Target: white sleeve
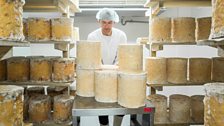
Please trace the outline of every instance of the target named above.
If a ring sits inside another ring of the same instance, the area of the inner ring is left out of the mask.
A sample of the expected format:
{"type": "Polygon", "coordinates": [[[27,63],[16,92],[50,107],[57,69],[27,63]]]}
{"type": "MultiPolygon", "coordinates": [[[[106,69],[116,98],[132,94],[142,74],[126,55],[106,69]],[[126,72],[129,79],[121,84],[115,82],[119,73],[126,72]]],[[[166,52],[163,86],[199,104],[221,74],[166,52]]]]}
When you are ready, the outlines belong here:
{"type": "Polygon", "coordinates": [[[126,44],[127,42],[127,37],[125,33],[123,33],[120,37],[120,44],[126,44]]]}
{"type": "Polygon", "coordinates": [[[90,33],[87,38],[87,40],[94,40],[94,36],[90,33]]]}

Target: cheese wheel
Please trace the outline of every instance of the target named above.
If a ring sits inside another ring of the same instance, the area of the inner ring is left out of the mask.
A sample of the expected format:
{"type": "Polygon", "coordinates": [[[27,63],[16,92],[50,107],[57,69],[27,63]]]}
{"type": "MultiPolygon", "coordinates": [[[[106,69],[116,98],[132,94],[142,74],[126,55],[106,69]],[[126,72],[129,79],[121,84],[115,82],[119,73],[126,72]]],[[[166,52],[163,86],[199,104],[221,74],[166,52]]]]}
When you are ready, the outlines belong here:
{"type": "Polygon", "coordinates": [[[103,70],[101,71],[95,71],[95,97],[96,101],[101,102],[108,103],[117,102],[117,71],[113,70],[103,70]]]}
{"type": "Polygon", "coordinates": [[[169,113],[170,121],[173,123],[189,123],[190,121],[190,97],[184,95],[174,94],[169,97],[170,100],[169,105],[169,113]]]}
{"type": "Polygon", "coordinates": [[[55,123],[63,123],[68,121],[71,120],[72,114],[72,110],[74,98],[75,97],[71,96],[63,94],[64,95],[59,95],[54,97],[54,106],[53,119],[55,123]]]}
{"type": "Polygon", "coordinates": [[[17,41],[21,41],[24,40],[23,29],[23,23],[22,19],[23,11],[23,6],[25,3],[25,1],[23,0],[0,0],[0,20],[1,21],[0,26],[0,39],[13,40],[17,41]]]}
{"type": "Polygon", "coordinates": [[[73,35],[73,27],[74,19],[70,18],[58,18],[54,19],[51,19],[52,23],[52,39],[56,41],[72,41],[73,35]]]}
{"type": "Polygon", "coordinates": [[[6,80],[6,75],[7,69],[6,60],[1,60],[0,63],[0,81],[2,81],[6,80]]]}
{"type": "Polygon", "coordinates": [[[37,82],[40,81],[51,81],[52,71],[52,63],[50,59],[48,58],[30,58],[30,80],[33,81],[37,82]]]}
{"type": "Polygon", "coordinates": [[[168,82],[178,84],[186,83],[187,81],[187,64],[188,60],[185,58],[168,58],[167,61],[167,78],[168,82]]]}
{"type": "Polygon", "coordinates": [[[23,33],[26,40],[28,37],[28,20],[27,22],[28,19],[23,18],[23,33]]]}
{"type": "Polygon", "coordinates": [[[149,28],[150,29],[149,34],[149,42],[154,43],[167,42],[171,42],[171,18],[158,18],[160,17],[151,19],[150,25],[149,28]]]}
{"type": "Polygon", "coordinates": [[[211,59],[205,58],[190,58],[189,61],[189,81],[193,83],[203,83],[210,82],[211,80],[211,66],[212,62],[211,59]]]}
{"type": "Polygon", "coordinates": [[[92,97],[96,96],[94,94],[94,71],[96,70],[89,70],[81,69],[77,69],[77,73],[76,71],[77,76],[76,81],[77,95],[85,97],[92,97]]]}
{"type": "Polygon", "coordinates": [[[201,40],[205,40],[209,39],[209,37],[211,30],[211,17],[206,17],[204,18],[197,18],[196,21],[196,34],[195,32],[196,37],[196,41],[201,40]]]}
{"type": "Polygon", "coordinates": [[[26,90],[27,95],[30,97],[34,96],[43,95],[45,94],[45,90],[44,87],[28,87],[26,90]]]}
{"type": "Polygon", "coordinates": [[[75,60],[71,58],[56,58],[58,59],[54,59],[53,62],[53,71],[52,80],[55,82],[69,82],[74,81],[75,67],[75,60]]]}
{"type": "Polygon", "coordinates": [[[29,108],[29,120],[34,123],[42,123],[50,119],[51,109],[51,107],[50,96],[43,95],[39,95],[39,96],[34,97],[30,99],[29,108]]]}
{"type": "Polygon", "coordinates": [[[23,124],[23,88],[21,87],[16,86],[12,86],[0,85],[0,125],[3,126],[22,126],[23,124]]]}
{"type": "Polygon", "coordinates": [[[166,58],[151,57],[147,57],[145,61],[145,68],[147,72],[147,80],[149,83],[156,84],[163,84],[167,83],[167,72],[166,68],[167,62],[166,58]]]}
{"type": "Polygon", "coordinates": [[[30,73],[29,66],[29,59],[27,59],[24,57],[13,57],[7,60],[7,80],[10,81],[28,81],[29,79],[29,71],[30,73]]]}
{"type": "Polygon", "coordinates": [[[172,42],[195,42],[195,26],[196,28],[195,18],[186,17],[182,17],[180,18],[173,18],[172,21],[172,28],[171,32],[172,42]]]}
{"type": "Polygon", "coordinates": [[[218,82],[224,82],[224,75],[223,77],[224,73],[224,58],[220,57],[216,57],[212,58],[212,80],[218,82]]]}
{"type": "Polygon", "coordinates": [[[157,124],[166,124],[168,120],[167,115],[167,97],[163,95],[157,94],[152,94],[154,95],[150,95],[146,98],[149,100],[154,104],[156,110],[155,113],[154,118],[154,122],[157,124]]]}
{"type": "Polygon", "coordinates": [[[141,73],[143,70],[143,45],[133,44],[121,44],[120,46],[119,44],[118,51],[118,59],[119,63],[118,61],[119,71],[120,71],[128,73],[141,73]]]}
{"type": "Polygon", "coordinates": [[[29,96],[28,95],[24,95],[24,99],[23,110],[23,117],[24,121],[28,120],[28,116],[29,102],[29,96]]]}
{"type": "Polygon", "coordinates": [[[205,105],[204,118],[204,122],[205,126],[223,126],[224,122],[224,103],[224,83],[210,83],[212,84],[207,84],[203,87],[205,87],[205,91],[206,93],[204,101],[205,105]]]}
{"type": "Polygon", "coordinates": [[[118,104],[124,107],[131,108],[137,108],[145,105],[146,93],[146,82],[147,76],[146,78],[146,73],[131,74],[120,72],[118,75],[118,104]]]}
{"type": "Polygon", "coordinates": [[[196,123],[203,123],[204,121],[204,102],[203,104],[204,96],[202,95],[193,95],[195,96],[191,96],[191,116],[192,120],[196,123]]]}
{"type": "Polygon", "coordinates": [[[224,14],[224,8],[223,10],[224,6],[224,0],[212,0],[212,25],[210,38],[219,38],[224,36],[224,17],[223,12],[224,14]]]}
{"type": "Polygon", "coordinates": [[[83,41],[78,41],[77,44],[77,68],[80,69],[99,69],[101,66],[101,42],[97,42],[83,41]]]}
{"type": "Polygon", "coordinates": [[[31,41],[47,41],[51,39],[50,36],[51,38],[51,28],[50,21],[49,19],[41,18],[28,18],[28,24],[27,22],[28,28],[28,40],[31,41]]]}

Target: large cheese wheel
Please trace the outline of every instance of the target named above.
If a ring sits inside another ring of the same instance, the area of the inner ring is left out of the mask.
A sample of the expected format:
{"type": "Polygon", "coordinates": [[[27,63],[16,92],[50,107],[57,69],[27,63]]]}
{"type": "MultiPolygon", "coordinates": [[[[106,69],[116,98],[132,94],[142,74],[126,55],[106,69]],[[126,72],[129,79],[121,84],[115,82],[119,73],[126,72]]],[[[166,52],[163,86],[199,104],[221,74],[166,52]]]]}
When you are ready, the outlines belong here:
{"type": "Polygon", "coordinates": [[[157,94],[153,94],[155,95],[150,95],[146,98],[151,101],[152,101],[153,105],[154,104],[156,112],[155,110],[154,121],[157,124],[166,124],[168,120],[167,115],[167,97],[163,95],[157,94]]]}
{"type": "Polygon", "coordinates": [[[176,95],[174,94],[169,97],[170,100],[169,105],[169,113],[170,121],[173,123],[189,123],[190,121],[190,97],[183,95],[178,95],[180,94],[176,95]]]}
{"type": "Polygon", "coordinates": [[[75,97],[71,96],[63,94],[64,95],[59,95],[54,97],[54,103],[53,108],[54,106],[53,110],[54,110],[53,114],[53,118],[56,123],[61,123],[66,122],[70,120],[71,120],[72,114],[72,110],[74,98],[75,97]]]}
{"type": "Polygon", "coordinates": [[[137,108],[145,105],[146,93],[146,82],[147,76],[146,78],[146,73],[142,73],[132,74],[120,72],[118,75],[118,104],[125,107],[130,108],[137,108]]]}
{"type": "Polygon", "coordinates": [[[212,80],[218,82],[224,82],[224,75],[223,77],[224,73],[224,58],[220,57],[216,57],[212,58],[212,80]]]}
{"type": "Polygon", "coordinates": [[[195,26],[196,28],[195,18],[185,17],[181,17],[183,18],[173,18],[172,21],[172,30],[171,34],[172,38],[172,42],[195,42],[195,26]]]}
{"type": "Polygon", "coordinates": [[[28,19],[23,18],[23,33],[26,40],[28,36],[28,22],[27,21],[28,19]]]}
{"type": "Polygon", "coordinates": [[[51,81],[52,71],[52,63],[50,59],[48,58],[30,58],[30,80],[33,81],[51,81]]]}
{"type": "Polygon", "coordinates": [[[168,58],[167,61],[167,78],[168,82],[178,84],[186,83],[187,81],[187,61],[189,61],[185,58],[168,58]]]}
{"type": "Polygon", "coordinates": [[[70,18],[58,18],[50,20],[52,21],[52,39],[56,41],[71,41],[73,37],[73,27],[74,19],[70,18]]]}
{"type": "Polygon", "coordinates": [[[0,0],[0,22],[1,20],[0,27],[0,39],[15,40],[24,40],[23,29],[23,23],[22,18],[23,10],[23,6],[25,3],[25,1],[23,0],[0,0]]]}
{"type": "Polygon", "coordinates": [[[101,42],[97,42],[83,41],[78,41],[77,44],[77,68],[80,69],[99,69],[101,66],[101,42]]]}
{"type": "Polygon", "coordinates": [[[0,88],[0,125],[3,126],[22,126],[23,124],[23,88],[21,87],[15,86],[11,86],[1,85],[0,88]]]}
{"type": "Polygon", "coordinates": [[[210,37],[213,38],[219,38],[224,36],[224,11],[223,7],[224,9],[224,0],[212,0],[212,26],[211,33],[210,37]]]}
{"type": "Polygon", "coordinates": [[[206,84],[205,87],[205,91],[206,93],[204,101],[205,105],[204,118],[204,122],[205,126],[223,126],[224,122],[224,89],[224,83],[214,83],[210,84],[206,84]]]}
{"type": "Polygon", "coordinates": [[[193,95],[195,96],[191,96],[191,116],[192,120],[196,123],[203,123],[204,121],[204,102],[203,104],[204,96],[202,95],[193,95]]]}
{"type": "Polygon", "coordinates": [[[42,95],[38,95],[40,96],[33,97],[30,99],[29,108],[29,120],[34,123],[41,123],[50,119],[51,109],[51,107],[50,96],[42,95]]]}
{"type": "Polygon", "coordinates": [[[34,96],[43,95],[45,94],[45,88],[43,87],[28,87],[26,90],[27,95],[30,97],[34,96]]]}
{"type": "Polygon", "coordinates": [[[51,28],[50,21],[49,19],[41,18],[29,18],[28,21],[27,26],[28,24],[28,40],[31,41],[47,41],[51,39],[50,36],[51,38],[51,28]]]}
{"type": "Polygon", "coordinates": [[[143,69],[143,46],[138,44],[121,44],[120,46],[119,44],[118,51],[118,61],[119,71],[130,73],[141,73],[143,69]]]}
{"type": "Polygon", "coordinates": [[[95,96],[94,93],[95,95],[94,90],[94,71],[96,70],[89,70],[81,69],[77,69],[76,75],[77,75],[76,81],[76,85],[77,95],[85,97],[93,97],[95,96]]]}
{"type": "Polygon", "coordinates": [[[75,71],[75,60],[71,58],[57,58],[53,60],[53,69],[52,73],[53,73],[52,77],[52,81],[57,82],[69,82],[74,81],[75,71]]]}
{"type": "Polygon", "coordinates": [[[112,102],[117,102],[117,71],[111,70],[103,70],[101,71],[96,71],[95,74],[95,97],[96,101],[101,102],[109,103],[112,102]]]}
{"type": "Polygon", "coordinates": [[[211,59],[205,58],[190,58],[189,61],[189,78],[190,82],[195,83],[203,83],[210,82],[211,80],[211,63],[212,65],[211,59]]]}
{"type": "Polygon", "coordinates": [[[7,69],[6,60],[1,60],[0,63],[0,81],[2,81],[6,80],[6,77],[7,73],[6,75],[7,69]]]}
{"type": "Polygon", "coordinates": [[[167,81],[167,67],[166,69],[167,62],[166,58],[151,57],[147,57],[145,61],[145,68],[147,72],[147,82],[154,84],[165,84],[167,81]]]}
{"type": "Polygon", "coordinates": [[[7,80],[12,81],[28,81],[29,79],[29,71],[30,73],[29,66],[29,59],[27,59],[24,57],[14,57],[7,60],[7,80]]]}
{"type": "Polygon", "coordinates": [[[196,38],[197,42],[199,40],[207,40],[209,37],[211,30],[211,17],[206,17],[204,18],[197,18],[196,21],[196,31],[195,36],[196,34],[196,38]]]}
{"type": "Polygon", "coordinates": [[[151,21],[149,28],[150,29],[149,34],[149,42],[154,43],[167,42],[171,42],[171,18],[153,18],[151,21]]]}

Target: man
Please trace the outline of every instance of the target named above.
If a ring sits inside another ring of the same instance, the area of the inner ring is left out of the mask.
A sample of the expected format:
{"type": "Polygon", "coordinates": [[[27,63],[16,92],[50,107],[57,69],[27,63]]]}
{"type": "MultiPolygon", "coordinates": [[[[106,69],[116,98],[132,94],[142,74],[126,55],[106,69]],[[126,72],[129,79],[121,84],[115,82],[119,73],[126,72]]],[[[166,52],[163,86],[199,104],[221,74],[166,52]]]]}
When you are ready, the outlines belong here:
{"type": "MultiPolygon", "coordinates": [[[[114,24],[119,22],[119,17],[117,13],[113,10],[108,8],[103,8],[96,14],[96,18],[98,21],[100,25],[100,28],[92,32],[88,35],[88,40],[96,41],[100,41],[102,46],[102,64],[113,65],[117,63],[117,53],[118,45],[121,44],[127,43],[127,39],[126,34],[122,31],[118,29],[113,27],[114,24]]],[[[101,126],[107,126],[109,122],[108,120],[108,116],[99,116],[99,119],[101,126]]],[[[122,115],[120,116],[115,116],[114,119],[114,126],[120,126],[122,121],[123,116],[122,115]]]]}

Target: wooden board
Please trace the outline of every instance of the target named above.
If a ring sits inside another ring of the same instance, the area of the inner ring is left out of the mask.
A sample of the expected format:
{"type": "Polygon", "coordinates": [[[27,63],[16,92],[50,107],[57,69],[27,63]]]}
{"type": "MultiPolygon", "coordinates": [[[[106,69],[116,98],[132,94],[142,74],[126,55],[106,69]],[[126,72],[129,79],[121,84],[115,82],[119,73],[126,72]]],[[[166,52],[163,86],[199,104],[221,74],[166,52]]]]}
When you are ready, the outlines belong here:
{"type": "MultiPolygon", "coordinates": [[[[194,83],[186,82],[188,83],[180,84],[167,83],[163,84],[155,84],[147,83],[147,86],[154,87],[167,86],[200,86],[206,84],[204,83],[194,83]]],[[[208,81],[208,83],[209,83],[209,82],[208,81]]]]}
{"type": "Polygon", "coordinates": [[[71,85],[72,82],[58,83],[60,82],[55,83],[57,82],[28,82],[30,81],[24,82],[16,82],[4,81],[0,81],[0,85],[10,85],[25,86],[67,86],[71,85]]]}

